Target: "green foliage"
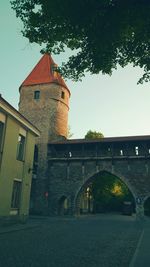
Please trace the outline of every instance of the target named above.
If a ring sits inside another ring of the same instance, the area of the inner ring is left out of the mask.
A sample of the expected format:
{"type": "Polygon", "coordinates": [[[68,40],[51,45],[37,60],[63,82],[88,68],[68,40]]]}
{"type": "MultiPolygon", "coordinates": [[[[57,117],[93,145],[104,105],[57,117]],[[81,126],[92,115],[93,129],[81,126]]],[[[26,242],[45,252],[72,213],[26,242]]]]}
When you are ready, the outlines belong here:
{"type": "Polygon", "coordinates": [[[16,16],[23,20],[24,26],[23,35],[28,38],[31,43],[35,42],[41,45],[45,45],[44,51],[56,54],[64,51],[66,47],[76,51],[76,54],[71,56],[66,64],[64,63],[61,68],[61,71],[65,77],[77,80],[84,76],[86,71],[96,74],[100,72],[111,75],[112,71],[117,68],[118,64],[123,67],[130,63],[134,66],[138,66],[144,69],[144,75],[138,82],[150,81],[150,0],[99,0],[101,1],[93,0],[63,0],[63,4],[61,0],[11,0],[12,7],[16,12],[16,16]]]}
{"type": "Polygon", "coordinates": [[[67,139],[70,139],[73,135],[72,131],[71,133],[71,129],[70,125],[68,125],[67,134],[67,139]]]}
{"type": "Polygon", "coordinates": [[[92,131],[90,130],[86,133],[85,138],[86,139],[97,139],[104,138],[104,135],[100,132],[92,131]]]}
{"type": "Polygon", "coordinates": [[[126,201],[132,201],[133,203],[133,197],[131,193],[128,189],[126,185],[120,180],[117,177],[107,173],[102,173],[104,174],[99,175],[92,184],[91,187],[91,194],[94,201],[94,207],[95,211],[117,211],[122,210],[123,202],[126,201]]]}

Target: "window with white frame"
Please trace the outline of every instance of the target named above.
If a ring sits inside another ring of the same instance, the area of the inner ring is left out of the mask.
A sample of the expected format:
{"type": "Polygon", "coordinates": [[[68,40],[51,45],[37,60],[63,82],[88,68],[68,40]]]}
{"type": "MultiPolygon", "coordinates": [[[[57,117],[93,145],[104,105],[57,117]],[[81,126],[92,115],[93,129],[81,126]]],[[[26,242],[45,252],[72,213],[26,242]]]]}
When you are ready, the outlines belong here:
{"type": "Polygon", "coordinates": [[[17,160],[23,161],[24,159],[25,146],[26,136],[26,132],[25,130],[21,128],[19,132],[17,147],[17,160]]]}

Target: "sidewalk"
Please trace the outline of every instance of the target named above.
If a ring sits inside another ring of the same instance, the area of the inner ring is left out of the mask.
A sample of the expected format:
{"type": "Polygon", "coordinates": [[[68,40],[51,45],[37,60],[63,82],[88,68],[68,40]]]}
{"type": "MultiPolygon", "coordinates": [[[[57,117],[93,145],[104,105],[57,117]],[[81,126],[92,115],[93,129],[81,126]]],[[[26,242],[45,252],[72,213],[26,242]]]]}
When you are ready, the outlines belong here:
{"type": "Polygon", "coordinates": [[[143,223],[143,228],[138,244],[135,252],[131,262],[129,266],[130,267],[150,267],[150,219],[148,218],[147,217],[143,223]]]}
{"type": "Polygon", "coordinates": [[[62,220],[62,221],[65,220],[65,221],[71,218],[74,219],[74,217],[56,217],[42,216],[32,215],[34,216],[30,215],[26,223],[11,224],[9,225],[4,226],[0,226],[0,234],[11,232],[20,231],[20,230],[29,229],[37,227],[41,227],[43,224],[43,223],[48,221],[50,222],[54,222],[62,220]]]}
{"type": "Polygon", "coordinates": [[[12,224],[13,225],[0,226],[0,234],[4,234],[5,233],[18,231],[26,229],[32,229],[30,228],[40,227],[42,222],[48,219],[46,218],[48,217],[40,216],[41,217],[37,216],[30,216],[27,222],[23,224],[24,223],[12,224]]]}

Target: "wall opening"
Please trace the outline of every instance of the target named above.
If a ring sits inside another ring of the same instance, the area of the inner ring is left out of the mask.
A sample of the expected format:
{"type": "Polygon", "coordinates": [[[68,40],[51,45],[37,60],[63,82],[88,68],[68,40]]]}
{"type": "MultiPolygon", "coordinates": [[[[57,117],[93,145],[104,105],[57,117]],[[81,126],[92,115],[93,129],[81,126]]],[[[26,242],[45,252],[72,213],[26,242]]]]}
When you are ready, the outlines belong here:
{"type": "Polygon", "coordinates": [[[35,100],[39,100],[40,98],[40,91],[38,90],[36,91],[34,91],[34,98],[35,100]]]}
{"type": "Polygon", "coordinates": [[[64,215],[67,215],[68,213],[68,198],[65,196],[63,196],[59,199],[58,204],[58,215],[62,215],[60,216],[64,215]]]}
{"type": "Polygon", "coordinates": [[[64,99],[65,97],[65,92],[63,90],[61,93],[61,98],[64,99]]]}
{"type": "Polygon", "coordinates": [[[110,173],[104,171],[97,174],[92,177],[84,184],[80,190],[77,195],[75,206],[76,206],[76,210],[78,214],[85,214],[89,213],[93,214],[104,213],[112,213],[117,214],[132,215],[135,211],[135,203],[134,198],[131,192],[128,187],[121,179],[114,175],[110,173]]]}

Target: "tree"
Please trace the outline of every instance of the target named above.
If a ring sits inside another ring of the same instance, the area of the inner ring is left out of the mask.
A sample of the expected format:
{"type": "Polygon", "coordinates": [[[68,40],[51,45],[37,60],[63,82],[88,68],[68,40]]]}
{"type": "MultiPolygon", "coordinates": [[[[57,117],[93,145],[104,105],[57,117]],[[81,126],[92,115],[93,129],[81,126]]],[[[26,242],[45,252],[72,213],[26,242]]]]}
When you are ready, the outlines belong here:
{"type": "Polygon", "coordinates": [[[85,138],[86,139],[97,139],[104,138],[104,135],[100,132],[92,131],[90,130],[86,133],[85,138]]]}
{"type": "Polygon", "coordinates": [[[119,179],[115,176],[106,172],[99,174],[91,185],[91,193],[94,203],[94,208],[95,212],[102,211],[121,211],[123,206],[123,202],[126,201],[130,201],[134,204],[133,196],[125,184],[119,179]]]}
{"type": "Polygon", "coordinates": [[[70,125],[68,125],[67,134],[67,139],[70,139],[73,135],[72,131],[71,133],[71,129],[70,125]]]}
{"type": "Polygon", "coordinates": [[[43,52],[48,52],[58,54],[64,51],[66,47],[76,51],[70,58],[68,62],[62,64],[61,71],[65,77],[77,80],[84,76],[86,71],[96,74],[100,72],[111,75],[112,71],[117,68],[118,64],[123,67],[130,63],[134,66],[138,66],[144,69],[144,75],[139,81],[140,83],[150,80],[150,7],[150,0],[90,0],[66,0],[62,2],[61,0],[11,0],[12,7],[16,12],[16,16],[22,19],[24,26],[23,35],[28,38],[31,43],[35,42],[41,45],[45,45],[43,52]]]}

